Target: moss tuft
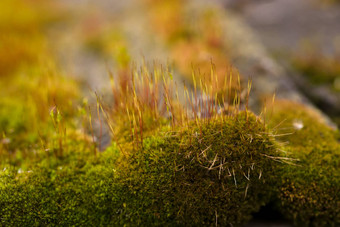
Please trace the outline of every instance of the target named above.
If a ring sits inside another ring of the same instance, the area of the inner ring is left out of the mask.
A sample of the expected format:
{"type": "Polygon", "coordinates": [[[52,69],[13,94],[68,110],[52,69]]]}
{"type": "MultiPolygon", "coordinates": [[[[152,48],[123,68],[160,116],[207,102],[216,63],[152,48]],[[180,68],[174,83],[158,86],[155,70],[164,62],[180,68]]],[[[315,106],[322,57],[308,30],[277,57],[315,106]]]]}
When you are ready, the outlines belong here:
{"type": "Polygon", "coordinates": [[[144,140],[144,149],[133,152],[121,161],[122,172],[119,178],[126,190],[120,197],[123,210],[120,218],[122,223],[129,223],[133,225],[150,223],[162,225],[169,223],[183,225],[213,225],[218,224],[224,226],[229,224],[236,225],[243,223],[250,219],[252,214],[269,201],[271,194],[271,185],[276,176],[275,168],[279,165],[280,155],[274,140],[266,130],[264,125],[256,116],[249,112],[243,112],[234,116],[207,121],[203,120],[199,123],[193,123],[173,133],[166,133],[164,137],[154,137],[144,140]]]}

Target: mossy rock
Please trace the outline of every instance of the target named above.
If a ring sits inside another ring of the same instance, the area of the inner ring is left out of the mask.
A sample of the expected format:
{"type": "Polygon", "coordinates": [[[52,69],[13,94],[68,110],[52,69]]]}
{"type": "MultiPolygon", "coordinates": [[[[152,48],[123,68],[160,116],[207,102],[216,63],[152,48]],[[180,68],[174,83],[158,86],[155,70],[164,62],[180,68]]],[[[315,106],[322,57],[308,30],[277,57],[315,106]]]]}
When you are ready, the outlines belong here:
{"type": "Polygon", "coordinates": [[[251,214],[257,211],[270,200],[273,181],[277,179],[276,169],[281,163],[276,161],[281,159],[277,145],[261,120],[251,113],[243,112],[234,116],[216,119],[201,120],[179,129],[173,133],[166,133],[164,137],[157,136],[145,140],[143,149],[131,153],[120,161],[120,185],[125,189],[123,195],[119,196],[122,211],[118,217],[120,223],[135,225],[187,225],[191,226],[202,225],[239,225],[251,219],[251,214]]]}
{"type": "Polygon", "coordinates": [[[279,139],[285,142],[289,142],[285,149],[291,157],[298,160],[295,165],[287,165],[280,171],[281,177],[279,183],[277,197],[277,204],[281,212],[298,226],[335,226],[340,223],[340,152],[339,133],[326,125],[318,113],[300,104],[287,101],[280,101],[274,106],[274,110],[271,120],[273,126],[279,124],[281,129],[277,134],[285,135],[279,139]]]}

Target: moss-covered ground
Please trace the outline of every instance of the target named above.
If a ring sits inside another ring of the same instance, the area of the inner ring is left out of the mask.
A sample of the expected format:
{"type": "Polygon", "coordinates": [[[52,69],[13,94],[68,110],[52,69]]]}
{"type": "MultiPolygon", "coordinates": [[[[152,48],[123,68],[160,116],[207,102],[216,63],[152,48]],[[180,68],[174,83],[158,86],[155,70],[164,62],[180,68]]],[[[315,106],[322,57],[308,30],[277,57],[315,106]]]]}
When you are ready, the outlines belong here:
{"type": "MultiPolygon", "coordinates": [[[[152,25],[154,33],[169,50],[174,64],[170,66],[144,63],[139,67],[132,63],[127,40],[121,30],[104,30],[84,39],[82,44],[90,51],[112,58],[118,68],[112,73],[109,69],[107,81],[111,86],[110,98],[94,93],[94,106],[84,97],[82,84],[73,79],[65,72],[52,50],[51,39],[47,34],[47,27],[56,23],[61,19],[53,3],[39,0],[1,0],[0,5],[0,226],[229,226],[239,226],[245,224],[264,206],[271,204],[288,220],[297,226],[335,226],[340,224],[340,135],[338,131],[328,126],[319,113],[303,104],[281,99],[263,107],[261,114],[257,115],[250,110],[248,106],[251,87],[251,80],[247,86],[229,60],[228,49],[221,41],[223,37],[218,15],[211,8],[198,15],[197,27],[191,27],[186,9],[180,1],[142,0],[142,4],[147,8],[148,20],[152,25]],[[173,78],[174,71],[179,71],[182,76],[190,79],[191,85],[180,90],[173,78]],[[110,142],[108,146],[102,146],[103,127],[108,128],[110,142]]],[[[338,69],[334,66],[334,75],[328,71],[326,75],[334,79],[338,69]]],[[[300,67],[316,71],[301,63],[300,67]]]]}
{"type": "Polygon", "coordinates": [[[340,180],[339,173],[340,164],[339,160],[340,154],[339,132],[333,130],[323,122],[320,122],[320,115],[313,110],[300,104],[287,101],[278,101],[272,116],[272,120],[273,124],[280,124],[279,131],[283,135],[280,140],[288,143],[285,148],[289,156],[298,160],[294,165],[285,166],[280,172],[281,177],[278,184],[277,205],[284,215],[292,219],[297,226],[335,226],[339,224],[340,204],[340,180]]]}

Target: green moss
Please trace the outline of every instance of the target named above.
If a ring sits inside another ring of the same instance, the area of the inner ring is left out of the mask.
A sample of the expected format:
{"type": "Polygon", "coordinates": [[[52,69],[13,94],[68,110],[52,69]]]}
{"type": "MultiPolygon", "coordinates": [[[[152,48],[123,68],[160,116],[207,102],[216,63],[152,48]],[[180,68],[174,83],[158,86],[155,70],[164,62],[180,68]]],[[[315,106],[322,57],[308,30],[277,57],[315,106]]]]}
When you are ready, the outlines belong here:
{"type": "Polygon", "coordinates": [[[29,157],[31,153],[35,153],[40,150],[45,143],[51,142],[57,133],[50,115],[52,108],[58,108],[63,118],[63,127],[67,127],[70,131],[75,129],[73,119],[77,114],[74,107],[78,96],[78,87],[73,81],[67,80],[52,67],[48,70],[42,66],[31,67],[12,75],[12,78],[6,78],[0,81],[0,144],[0,155],[1,159],[0,164],[7,161],[10,156],[16,155],[29,157]],[[19,152],[23,154],[15,154],[19,152]]]}
{"type": "Polygon", "coordinates": [[[269,201],[271,194],[271,185],[276,176],[275,168],[279,165],[280,154],[275,143],[263,124],[257,117],[248,112],[248,121],[245,112],[242,113],[231,117],[192,124],[187,127],[181,128],[178,132],[168,133],[163,137],[154,137],[144,141],[144,149],[133,152],[126,158],[121,161],[122,169],[120,180],[126,189],[124,195],[120,196],[123,209],[121,216],[121,222],[133,225],[152,223],[156,225],[216,225],[238,225],[249,220],[252,214],[269,201]]]}
{"type": "Polygon", "coordinates": [[[289,142],[285,149],[291,157],[300,160],[294,165],[285,166],[280,173],[282,176],[279,182],[278,202],[278,206],[284,215],[294,221],[297,226],[334,226],[340,223],[340,154],[339,133],[328,127],[325,123],[321,122],[321,117],[313,111],[300,104],[286,101],[279,101],[275,107],[271,120],[273,125],[280,124],[278,134],[289,134],[279,139],[285,142],[289,142]]]}
{"type": "Polygon", "coordinates": [[[116,196],[114,184],[115,176],[115,163],[119,154],[115,146],[95,157],[79,142],[78,147],[82,147],[81,151],[73,150],[77,148],[76,143],[62,159],[57,159],[52,156],[46,157],[38,162],[31,164],[30,168],[26,170],[15,168],[10,166],[0,171],[0,225],[5,226],[40,226],[44,225],[55,226],[60,226],[85,225],[90,226],[107,225],[111,223],[117,211],[114,203],[116,196]]]}
{"type": "Polygon", "coordinates": [[[144,140],[142,149],[134,150],[123,150],[124,156],[120,153],[115,145],[97,156],[93,156],[91,148],[82,140],[69,139],[63,156],[56,158],[51,149],[25,166],[15,167],[8,164],[0,173],[0,220],[2,225],[17,226],[64,225],[189,225],[218,225],[238,225],[249,220],[252,213],[268,202],[272,194],[272,183],[276,178],[277,161],[281,160],[277,146],[261,121],[252,114],[244,112],[234,116],[203,121],[178,128],[177,132],[169,133],[168,128],[165,135],[150,137],[144,140]]]}
{"type": "MultiPolygon", "coordinates": [[[[0,164],[15,160],[20,162],[38,152],[44,144],[52,141],[56,131],[51,121],[50,112],[52,108],[58,108],[62,113],[65,124],[73,124],[71,119],[75,116],[74,105],[79,93],[77,84],[63,76],[61,72],[56,69],[54,61],[46,47],[46,38],[43,32],[43,26],[52,21],[55,10],[51,11],[46,9],[47,1],[33,0],[5,0],[0,2],[0,115],[0,164]]],[[[68,129],[74,130],[74,126],[68,129]]]]}

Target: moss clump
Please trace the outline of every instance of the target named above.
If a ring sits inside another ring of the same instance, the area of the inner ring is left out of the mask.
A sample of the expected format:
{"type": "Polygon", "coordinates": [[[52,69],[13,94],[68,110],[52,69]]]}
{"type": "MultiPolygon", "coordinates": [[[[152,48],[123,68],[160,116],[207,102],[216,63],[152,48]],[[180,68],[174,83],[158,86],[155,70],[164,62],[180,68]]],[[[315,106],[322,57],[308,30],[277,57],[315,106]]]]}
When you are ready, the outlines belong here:
{"type": "Polygon", "coordinates": [[[72,147],[62,159],[55,159],[53,155],[45,157],[34,163],[26,170],[8,166],[0,171],[0,226],[42,226],[46,225],[53,226],[96,226],[100,225],[105,226],[112,224],[112,221],[118,211],[114,204],[116,197],[114,181],[115,179],[115,162],[119,155],[117,149],[113,146],[95,158],[86,148],[81,142],[76,143],[73,141],[72,147]]]}
{"type": "Polygon", "coordinates": [[[319,115],[313,111],[300,104],[287,101],[278,101],[275,106],[272,118],[272,125],[280,124],[280,130],[279,134],[288,134],[280,139],[290,142],[285,148],[291,157],[300,160],[294,165],[284,166],[280,173],[282,176],[279,182],[278,190],[278,207],[284,215],[294,221],[297,226],[334,226],[340,223],[340,154],[339,133],[328,127],[325,123],[321,122],[319,115]]]}
{"type": "Polygon", "coordinates": [[[168,133],[163,137],[155,137],[144,140],[143,150],[134,151],[120,161],[121,168],[120,181],[126,190],[120,195],[122,211],[119,217],[121,223],[128,223],[132,225],[151,223],[155,225],[216,225],[237,225],[245,222],[250,219],[252,213],[256,211],[270,199],[272,183],[276,176],[275,168],[280,164],[274,160],[280,160],[279,152],[275,143],[263,124],[256,116],[249,112],[243,112],[234,116],[216,119],[202,120],[180,129],[177,133],[168,133]]]}

